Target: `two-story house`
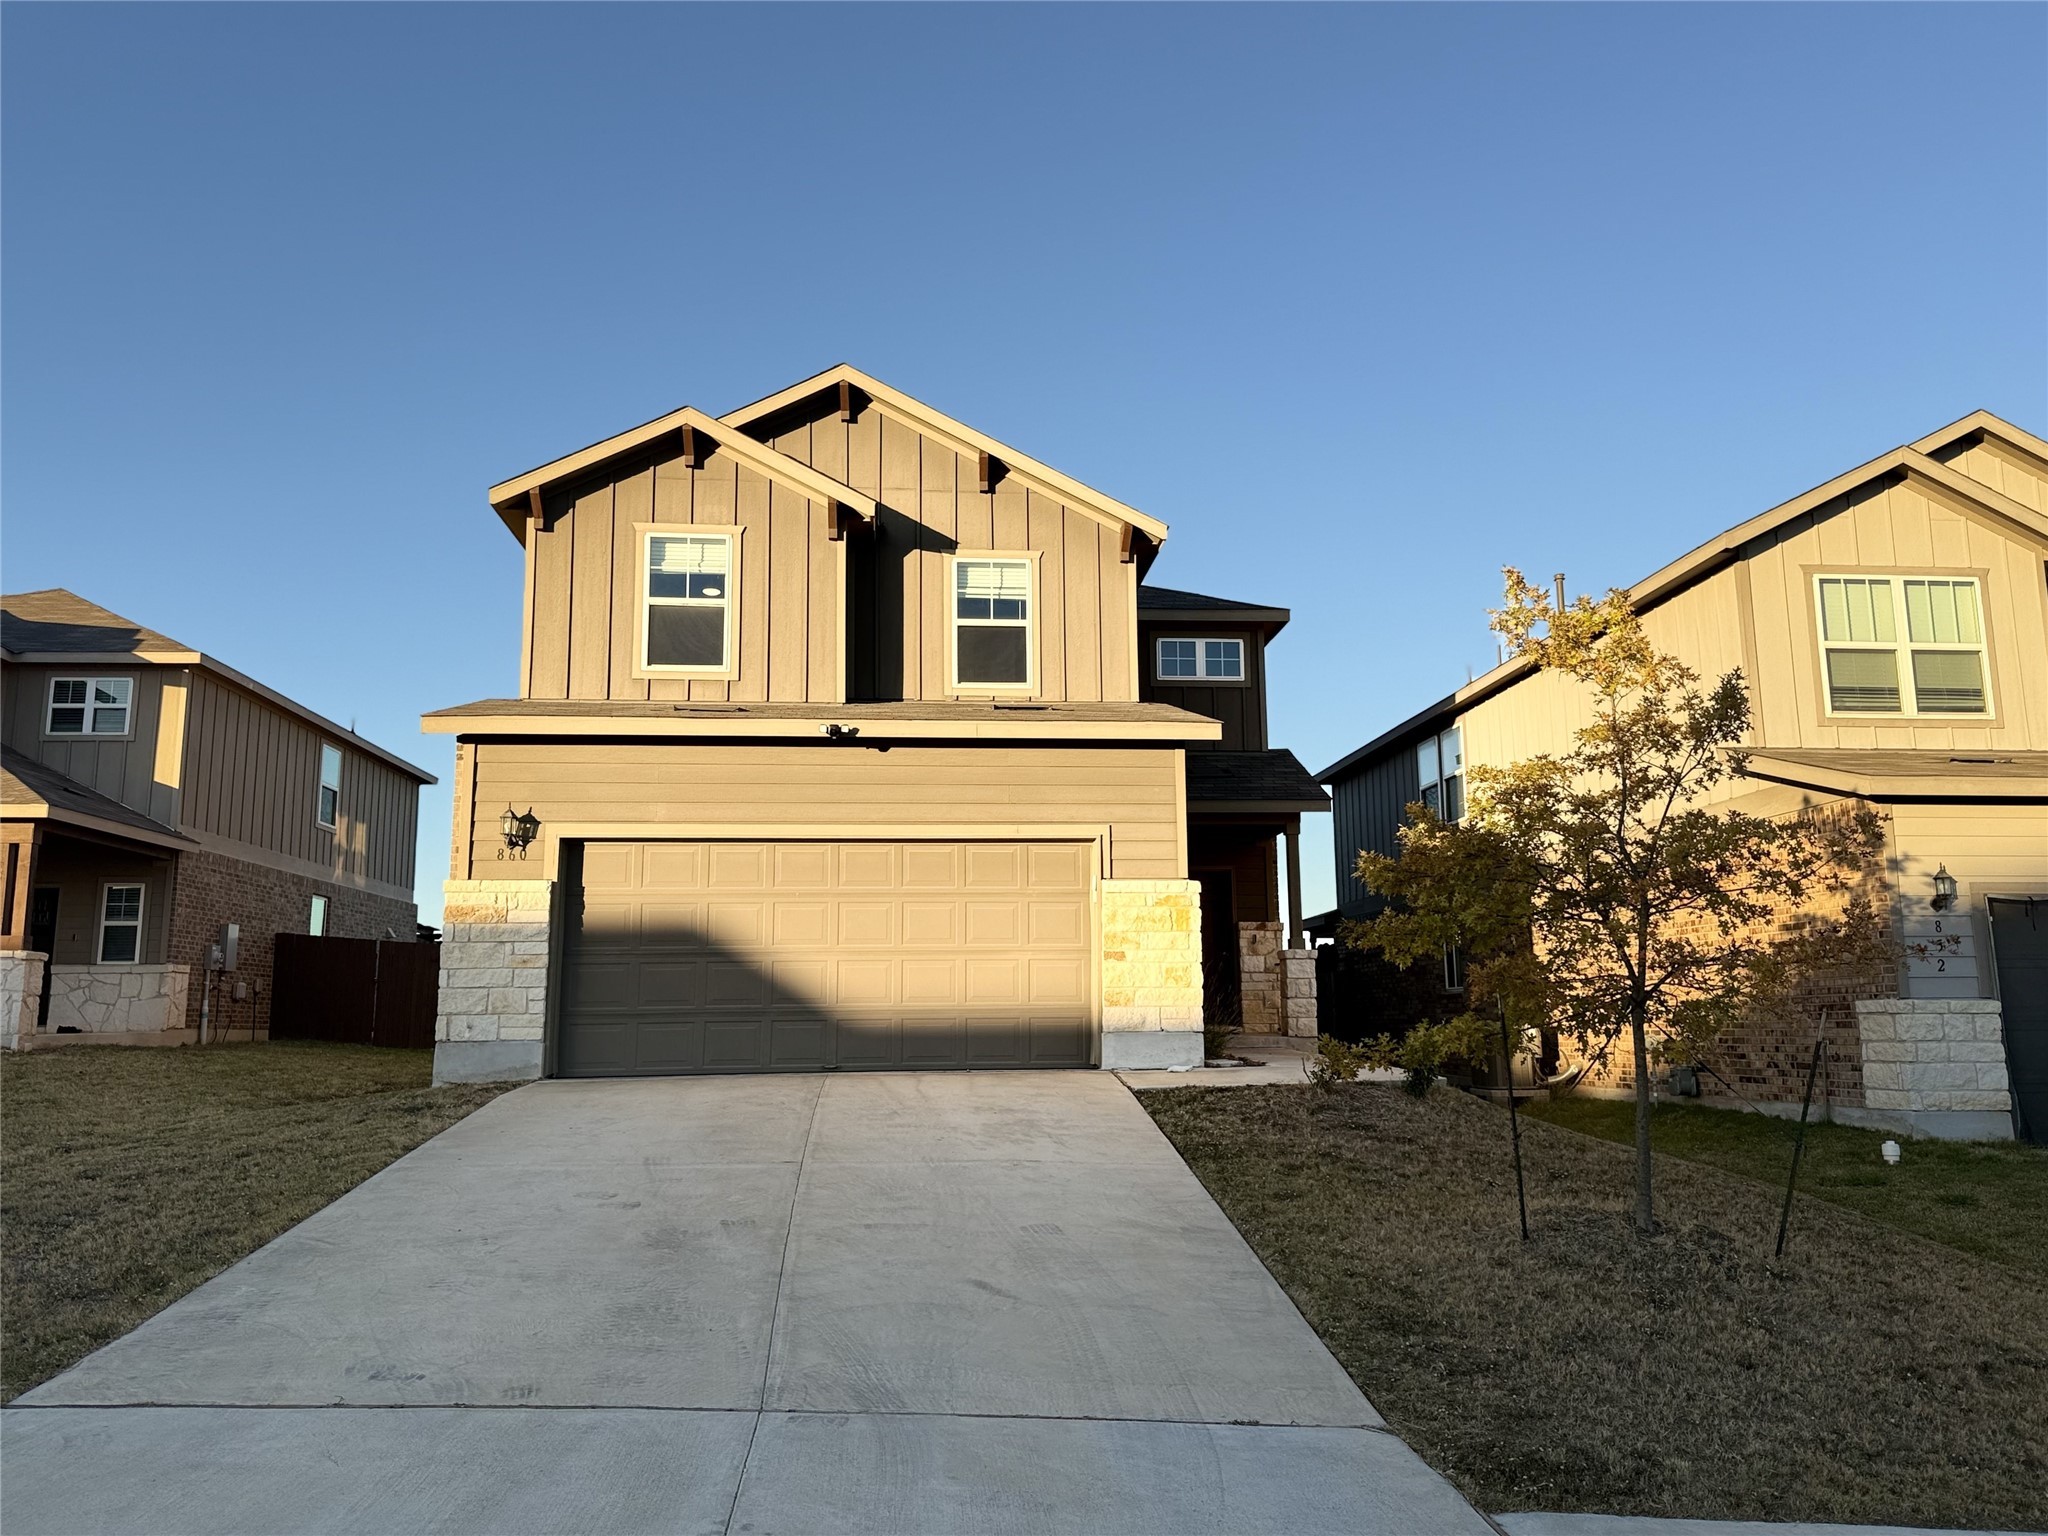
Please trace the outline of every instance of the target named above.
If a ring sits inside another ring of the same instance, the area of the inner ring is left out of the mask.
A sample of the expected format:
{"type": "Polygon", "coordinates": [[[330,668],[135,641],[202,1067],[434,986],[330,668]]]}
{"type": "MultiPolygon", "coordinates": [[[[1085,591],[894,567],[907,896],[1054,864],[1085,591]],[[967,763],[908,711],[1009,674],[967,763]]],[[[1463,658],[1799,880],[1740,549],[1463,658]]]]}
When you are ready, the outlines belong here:
{"type": "MultiPolygon", "coordinates": [[[[1719,1068],[1749,1099],[1797,1100],[1816,1031],[1826,1040],[1830,1107],[1841,1118],[1930,1134],[2048,1139],[2048,442],[1981,411],[1731,528],[1630,589],[1651,639],[1710,679],[1739,669],[1752,702],[1747,774],[1724,797],[1762,815],[1825,814],[1828,806],[1865,802],[1884,817],[1888,847],[1870,889],[1903,960],[1895,973],[1836,979],[1799,1030],[1756,1027],[1721,1041],[1719,1068]]],[[[1567,678],[1510,661],[1383,732],[1318,776],[1334,790],[1338,911],[1315,922],[1372,915],[1377,901],[1353,876],[1359,849],[1394,853],[1405,806],[1421,801],[1447,817],[1461,815],[1468,769],[1563,750],[1587,716],[1586,696],[1567,678]]]]}
{"type": "Polygon", "coordinates": [[[446,1079],[866,1068],[1116,1067],[1191,1064],[1202,1059],[1204,946],[1279,995],[1272,841],[1325,799],[1297,762],[1264,742],[1263,645],[1285,613],[1140,586],[1168,534],[1164,524],[851,368],[838,367],[721,418],[688,407],[492,487],[489,502],[525,550],[519,693],[429,714],[426,729],[456,735],[456,805],[435,1072],[446,1079]]]}
{"type": "Polygon", "coordinates": [[[275,934],[413,938],[417,928],[412,886],[419,790],[432,776],[212,657],[58,588],[0,597],[0,1046],[82,1043],[174,1044],[196,1039],[203,1014],[224,1033],[263,1036],[267,1032],[275,934]],[[208,979],[209,954],[230,922],[239,928],[235,971],[208,979]]]}

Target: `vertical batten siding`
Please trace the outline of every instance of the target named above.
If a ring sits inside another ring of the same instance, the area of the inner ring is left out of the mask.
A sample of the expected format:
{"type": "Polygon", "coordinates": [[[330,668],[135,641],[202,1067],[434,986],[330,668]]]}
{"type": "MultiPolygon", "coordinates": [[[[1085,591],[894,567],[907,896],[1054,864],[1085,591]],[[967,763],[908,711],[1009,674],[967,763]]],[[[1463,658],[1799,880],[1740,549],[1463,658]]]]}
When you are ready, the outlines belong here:
{"type": "Polygon", "coordinates": [[[1190,749],[1240,751],[1267,749],[1265,661],[1262,633],[1223,625],[1203,627],[1176,622],[1145,622],[1139,635],[1140,696],[1221,721],[1224,733],[1216,743],[1190,743],[1190,749]],[[1241,639],[1244,648],[1245,680],[1239,685],[1165,680],[1157,678],[1157,641],[1162,638],[1241,639]]]}
{"type": "Polygon", "coordinates": [[[202,673],[194,675],[184,761],[180,827],[328,868],[341,875],[410,888],[417,821],[417,787],[410,778],[360,750],[345,734],[330,735],[223,681],[202,673]],[[332,833],[317,824],[320,745],[330,741],[343,752],[339,825],[332,833]]]}
{"type": "Polygon", "coordinates": [[[712,450],[694,470],[679,455],[632,464],[613,479],[586,489],[552,515],[549,530],[535,535],[533,617],[525,668],[530,697],[689,701],[836,701],[841,695],[843,551],[829,535],[823,506],[742,466],[731,455],[712,450]],[[640,629],[644,599],[640,530],[655,522],[737,531],[735,677],[642,676],[640,629]]]}
{"type": "Polygon", "coordinates": [[[1356,918],[1376,909],[1379,901],[1354,875],[1356,855],[1363,850],[1394,856],[1399,854],[1398,833],[1406,818],[1406,808],[1420,797],[1420,787],[1413,744],[1391,750],[1365,769],[1337,782],[1333,787],[1333,827],[1339,911],[1356,918]]]}
{"type": "Polygon", "coordinates": [[[175,684],[184,671],[149,664],[58,666],[9,664],[5,664],[1,703],[7,746],[130,808],[163,820],[176,809],[173,785],[158,783],[156,742],[163,709],[163,691],[167,678],[175,684]],[[44,737],[50,679],[57,677],[131,677],[130,732],[122,738],[44,737]]]}

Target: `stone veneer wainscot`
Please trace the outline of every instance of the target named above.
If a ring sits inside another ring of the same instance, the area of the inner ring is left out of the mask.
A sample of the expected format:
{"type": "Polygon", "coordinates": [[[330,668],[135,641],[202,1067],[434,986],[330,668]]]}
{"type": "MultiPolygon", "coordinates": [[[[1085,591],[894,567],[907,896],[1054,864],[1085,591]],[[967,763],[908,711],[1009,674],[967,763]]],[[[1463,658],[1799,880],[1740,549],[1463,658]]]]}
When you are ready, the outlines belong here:
{"type": "Polygon", "coordinates": [[[1923,1135],[1962,1139],[2010,1138],[2012,1105],[2002,1030],[2002,1007],[1996,999],[1868,999],[1854,1003],[1861,1040],[1863,1109],[1837,1112],[1838,1118],[1923,1135]]]}
{"type": "Polygon", "coordinates": [[[434,1069],[435,1083],[538,1079],[542,1071],[551,940],[552,881],[450,880],[444,883],[444,911],[434,1069]]]}
{"type": "Polygon", "coordinates": [[[1107,880],[1101,881],[1102,965],[1102,1067],[1109,1069],[1197,1066],[1203,1059],[1203,991],[1199,883],[1189,879],[1107,880]]]}

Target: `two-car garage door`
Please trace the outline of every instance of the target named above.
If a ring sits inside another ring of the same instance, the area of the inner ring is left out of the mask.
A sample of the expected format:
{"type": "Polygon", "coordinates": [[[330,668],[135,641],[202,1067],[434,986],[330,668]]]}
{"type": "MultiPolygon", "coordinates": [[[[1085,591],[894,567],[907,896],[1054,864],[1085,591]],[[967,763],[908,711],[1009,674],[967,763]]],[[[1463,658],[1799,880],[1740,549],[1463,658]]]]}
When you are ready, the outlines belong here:
{"type": "Polygon", "coordinates": [[[1097,1051],[1092,936],[1092,845],[1049,841],[589,842],[564,851],[570,910],[555,1070],[565,1076],[819,1069],[1069,1067],[1090,1065],[1097,1051]]]}

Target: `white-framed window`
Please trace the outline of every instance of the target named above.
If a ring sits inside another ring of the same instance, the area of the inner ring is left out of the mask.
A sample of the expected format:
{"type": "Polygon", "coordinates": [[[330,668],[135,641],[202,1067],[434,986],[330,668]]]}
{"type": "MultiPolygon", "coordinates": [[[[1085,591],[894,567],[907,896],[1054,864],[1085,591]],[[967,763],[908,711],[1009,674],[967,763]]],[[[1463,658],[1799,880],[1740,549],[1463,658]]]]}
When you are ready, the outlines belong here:
{"type": "Polygon", "coordinates": [[[328,907],[328,898],[322,895],[313,895],[310,899],[308,923],[308,932],[310,936],[324,936],[327,921],[328,907]]]}
{"type": "Polygon", "coordinates": [[[140,884],[108,884],[103,888],[101,918],[98,937],[97,958],[99,963],[135,963],[139,960],[145,888],[140,884]]]}
{"type": "Polygon", "coordinates": [[[316,819],[320,826],[331,829],[338,825],[338,810],[341,776],[342,756],[339,747],[324,742],[320,747],[319,780],[316,819]]]}
{"type": "Polygon", "coordinates": [[[1975,577],[1823,574],[1814,579],[1826,712],[1833,716],[1887,715],[1910,717],[1983,716],[1990,710],[1981,592],[1975,577]]]}
{"type": "Polygon", "coordinates": [[[1236,638],[1176,638],[1160,638],[1156,644],[1155,675],[1161,681],[1244,681],[1244,640],[1236,638]]]}
{"type": "Polygon", "coordinates": [[[1032,561],[1022,558],[961,557],[954,561],[955,607],[953,633],[954,682],[959,687],[1029,688],[1032,676],[1031,633],[1032,561]]]}
{"type": "Polygon", "coordinates": [[[1454,822],[1461,820],[1464,812],[1462,745],[1461,729],[1454,727],[1421,741],[1417,749],[1417,764],[1420,789],[1418,797],[1441,821],[1454,822]]]}
{"type": "Polygon", "coordinates": [[[730,670],[733,647],[735,541],[731,534],[693,531],[661,532],[650,530],[644,534],[643,561],[645,580],[641,663],[646,670],[665,672],[724,672],[730,670]]]}
{"type": "Polygon", "coordinates": [[[51,678],[45,727],[46,736],[127,736],[130,730],[133,679],[128,677],[55,677],[51,678]]]}

